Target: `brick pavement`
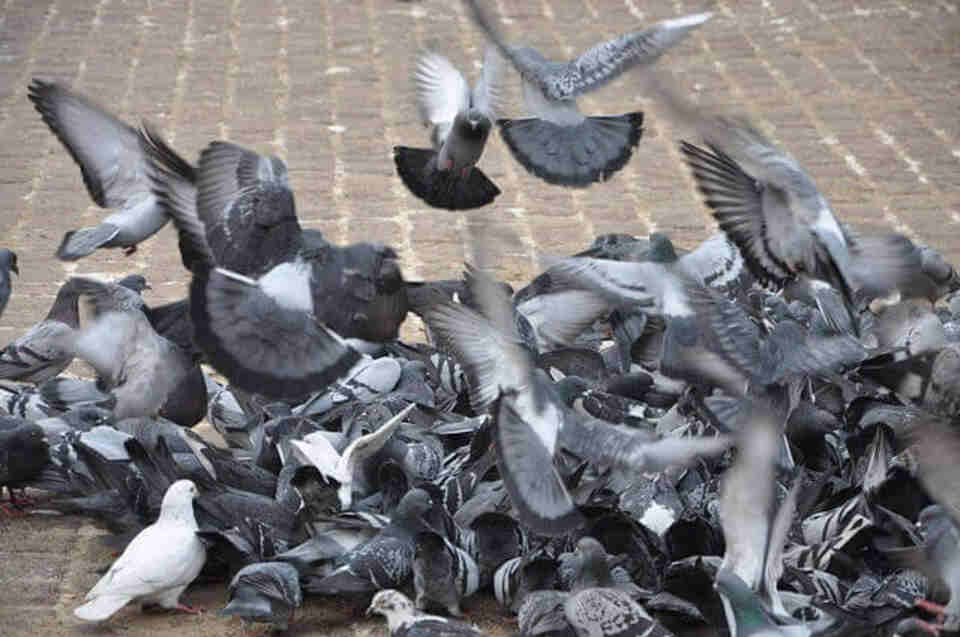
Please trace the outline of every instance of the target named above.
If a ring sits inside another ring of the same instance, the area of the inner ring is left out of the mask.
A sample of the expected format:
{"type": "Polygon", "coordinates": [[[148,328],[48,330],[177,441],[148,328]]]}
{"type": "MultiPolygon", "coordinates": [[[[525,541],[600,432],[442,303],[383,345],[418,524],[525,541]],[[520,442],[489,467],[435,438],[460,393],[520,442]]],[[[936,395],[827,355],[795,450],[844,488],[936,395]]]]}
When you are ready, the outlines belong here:
{"type": "MultiPolygon", "coordinates": [[[[0,326],[0,343],[17,336],[46,312],[59,282],[74,273],[146,273],[154,287],[148,301],[159,302],[183,296],[185,280],[171,227],[164,230],[129,259],[114,250],[68,265],[51,257],[65,230],[94,223],[102,213],[90,206],[77,170],[25,99],[31,76],[62,81],[97,98],[127,118],[148,117],[190,159],[213,138],[226,138],[287,159],[301,219],[338,241],[381,240],[399,248],[409,277],[455,275],[464,256],[467,215],[425,209],[395,178],[389,149],[395,144],[423,145],[427,136],[417,120],[409,78],[415,51],[430,43],[466,70],[482,57],[483,42],[460,4],[451,1],[297,0],[205,2],[201,0],[5,0],[0,11],[0,244],[18,251],[22,273],[0,326]]],[[[868,228],[892,227],[941,248],[951,260],[960,261],[960,20],[957,2],[943,0],[728,0],[712,4],[716,17],[658,63],[693,99],[747,112],[809,171],[842,220],[868,228]]],[[[480,165],[503,190],[495,205],[473,214],[494,215],[507,236],[500,274],[517,281],[534,273],[538,252],[560,254],[585,246],[597,232],[665,230],[686,247],[709,235],[713,227],[679,158],[675,132],[629,73],[581,103],[592,114],[646,110],[646,132],[630,164],[609,182],[580,192],[545,186],[513,162],[498,138],[489,145],[480,165]]],[[[68,610],[95,579],[90,570],[107,559],[91,526],[76,520],[27,520],[0,524],[0,581],[6,584],[0,608],[0,634],[76,629],[68,610]]],[[[630,27],[702,9],[703,4],[681,0],[546,0],[497,3],[508,33],[556,57],[567,56],[630,27]]],[[[237,630],[238,623],[128,616],[119,623],[131,632],[237,630]]],[[[301,628],[327,633],[320,619],[301,628]]],[[[522,114],[515,95],[511,114],[522,114]]],[[[219,593],[207,591],[212,607],[219,593]]]]}

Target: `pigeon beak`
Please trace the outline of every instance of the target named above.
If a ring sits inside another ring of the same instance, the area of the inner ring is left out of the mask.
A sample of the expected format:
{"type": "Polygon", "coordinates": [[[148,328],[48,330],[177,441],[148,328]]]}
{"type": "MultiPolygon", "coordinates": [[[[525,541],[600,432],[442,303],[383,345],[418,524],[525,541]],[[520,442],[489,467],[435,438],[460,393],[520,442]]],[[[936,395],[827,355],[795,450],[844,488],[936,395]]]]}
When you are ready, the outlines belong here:
{"type": "Polygon", "coordinates": [[[147,290],[151,290],[153,289],[151,285],[145,283],[144,286],[145,289],[147,290]]]}

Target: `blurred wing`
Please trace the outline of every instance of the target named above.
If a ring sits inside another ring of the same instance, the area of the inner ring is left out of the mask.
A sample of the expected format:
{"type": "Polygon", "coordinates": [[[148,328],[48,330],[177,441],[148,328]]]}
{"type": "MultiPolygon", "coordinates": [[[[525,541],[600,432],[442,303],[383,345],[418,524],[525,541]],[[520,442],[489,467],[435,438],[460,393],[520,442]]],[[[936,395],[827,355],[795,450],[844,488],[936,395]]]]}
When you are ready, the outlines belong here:
{"type": "Polygon", "coordinates": [[[43,119],[80,167],[89,195],[98,206],[106,208],[119,207],[134,195],[149,195],[149,185],[145,177],[145,164],[137,131],[85,97],[57,84],[34,79],[28,90],[28,96],[43,119]]]}
{"type": "Polygon", "coordinates": [[[498,113],[502,110],[503,102],[504,60],[494,45],[487,45],[483,66],[483,72],[473,92],[473,105],[492,121],[496,120],[498,113]]]}
{"type": "Polygon", "coordinates": [[[452,122],[458,113],[469,108],[470,88],[463,76],[447,58],[432,52],[425,52],[418,60],[414,78],[417,92],[418,103],[423,121],[434,125],[452,122]]]}
{"type": "Polygon", "coordinates": [[[649,64],[664,54],[666,50],[684,38],[690,31],[711,18],[712,13],[700,13],[661,22],[645,30],[626,34],[594,46],[566,65],[562,72],[553,74],[550,78],[548,95],[555,100],[568,100],[607,83],[638,64],[649,64]]]}

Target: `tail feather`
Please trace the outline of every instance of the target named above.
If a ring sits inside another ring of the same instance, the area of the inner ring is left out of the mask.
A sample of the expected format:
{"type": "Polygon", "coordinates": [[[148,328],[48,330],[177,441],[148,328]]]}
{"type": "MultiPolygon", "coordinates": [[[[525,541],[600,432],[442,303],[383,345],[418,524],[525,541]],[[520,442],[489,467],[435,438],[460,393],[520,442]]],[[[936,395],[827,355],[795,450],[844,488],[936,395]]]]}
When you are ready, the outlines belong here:
{"type": "Polygon", "coordinates": [[[64,261],[74,261],[89,255],[115,238],[121,228],[112,224],[104,223],[94,227],[75,230],[66,233],[56,253],[57,258],[64,261]]]}
{"type": "Polygon", "coordinates": [[[106,595],[97,597],[74,610],[74,615],[79,618],[88,621],[97,622],[106,620],[128,603],[132,598],[128,596],[106,595]]]}
{"type": "Polygon", "coordinates": [[[93,381],[58,377],[44,382],[38,388],[42,397],[47,404],[56,409],[63,411],[67,411],[79,405],[92,405],[109,409],[115,405],[115,397],[108,393],[101,391],[93,381]]]}
{"type": "Polygon", "coordinates": [[[606,180],[626,165],[642,135],[643,112],[634,112],[618,116],[587,117],[578,126],[563,126],[536,118],[499,120],[501,134],[515,159],[533,174],[551,184],[573,187],[586,187],[593,183],[606,180]]]}
{"type": "Polygon", "coordinates": [[[477,208],[490,204],[502,191],[481,171],[473,166],[466,178],[454,171],[441,171],[436,168],[436,151],[432,150],[395,146],[394,151],[394,159],[399,175],[410,192],[433,207],[452,210],[464,210],[477,208]]]}

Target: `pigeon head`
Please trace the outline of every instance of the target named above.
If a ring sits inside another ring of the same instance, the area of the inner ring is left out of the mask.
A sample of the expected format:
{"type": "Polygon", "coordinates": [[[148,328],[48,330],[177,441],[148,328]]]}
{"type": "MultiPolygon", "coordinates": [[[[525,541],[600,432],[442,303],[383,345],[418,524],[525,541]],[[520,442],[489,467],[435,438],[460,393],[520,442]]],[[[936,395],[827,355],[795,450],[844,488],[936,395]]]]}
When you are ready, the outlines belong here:
{"type": "Polygon", "coordinates": [[[658,263],[671,263],[677,260],[678,256],[670,239],[666,234],[660,233],[652,233],[649,237],[650,244],[649,251],[649,260],[658,263]]]}
{"type": "Polygon", "coordinates": [[[0,268],[1,268],[7,271],[12,271],[19,275],[18,262],[16,253],[8,249],[0,249],[0,268]]]}
{"type": "Polygon", "coordinates": [[[160,518],[167,521],[174,520],[195,521],[193,509],[193,501],[199,493],[196,486],[192,480],[178,480],[168,487],[161,504],[160,518]]]}
{"type": "Polygon", "coordinates": [[[146,289],[152,289],[143,276],[139,274],[131,274],[133,275],[128,275],[116,282],[118,284],[137,293],[141,293],[146,289]]]}
{"type": "Polygon", "coordinates": [[[395,516],[401,519],[412,521],[419,521],[421,525],[426,525],[424,517],[434,506],[433,500],[425,490],[417,488],[408,492],[400,501],[395,512],[395,516]]]}
{"type": "Polygon", "coordinates": [[[575,567],[580,570],[574,576],[574,587],[578,589],[610,586],[612,582],[605,549],[600,542],[591,537],[583,537],[577,542],[576,551],[580,558],[574,561],[575,567]]]}
{"type": "Polygon", "coordinates": [[[458,134],[467,139],[478,140],[483,140],[488,136],[492,126],[490,119],[477,108],[471,107],[466,112],[456,116],[454,124],[458,134]]]}
{"type": "Polygon", "coordinates": [[[926,507],[921,511],[918,517],[918,524],[928,537],[939,535],[940,531],[949,527],[952,521],[948,511],[941,505],[935,504],[926,507]]]}
{"type": "Polygon", "coordinates": [[[392,589],[380,590],[375,594],[366,612],[368,616],[375,613],[384,616],[387,620],[390,633],[394,633],[396,629],[408,625],[416,614],[413,602],[400,592],[392,589]]]}
{"type": "Polygon", "coordinates": [[[589,385],[582,377],[570,375],[561,379],[554,384],[554,387],[559,394],[562,400],[567,406],[571,406],[576,398],[589,389],[589,385]]]}

